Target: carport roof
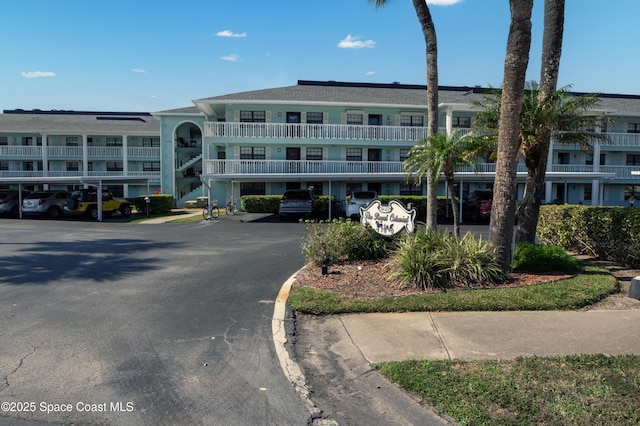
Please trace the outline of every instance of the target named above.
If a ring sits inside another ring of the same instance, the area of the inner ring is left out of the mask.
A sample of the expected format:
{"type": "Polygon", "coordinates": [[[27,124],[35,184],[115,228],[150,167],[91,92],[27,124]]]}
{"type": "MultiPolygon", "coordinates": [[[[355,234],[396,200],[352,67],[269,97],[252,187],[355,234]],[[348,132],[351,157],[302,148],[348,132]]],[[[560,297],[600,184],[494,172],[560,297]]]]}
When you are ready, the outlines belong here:
{"type": "Polygon", "coordinates": [[[33,184],[37,183],[42,184],[85,184],[96,185],[100,183],[119,184],[148,184],[150,178],[119,176],[95,176],[87,177],[77,176],[73,177],[67,176],[65,177],[10,177],[0,178],[0,183],[11,184],[33,184]]]}

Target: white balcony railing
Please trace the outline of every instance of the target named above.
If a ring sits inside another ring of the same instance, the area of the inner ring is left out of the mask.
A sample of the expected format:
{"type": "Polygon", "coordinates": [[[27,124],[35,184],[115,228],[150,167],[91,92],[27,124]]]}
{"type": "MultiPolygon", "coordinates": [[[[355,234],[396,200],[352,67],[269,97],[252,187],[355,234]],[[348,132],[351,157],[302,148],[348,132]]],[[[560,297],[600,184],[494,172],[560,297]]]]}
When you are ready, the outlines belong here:
{"type": "MultiPolygon", "coordinates": [[[[211,176],[217,176],[221,178],[246,176],[267,177],[294,175],[305,175],[318,177],[324,175],[331,176],[367,174],[387,175],[395,177],[404,175],[403,163],[380,161],[376,162],[360,161],[299,161],[277,160],[205,160],[203,167],[203,174],[211,176]]],[[[576,179],[580,173],[582,178],[589,178],[588,173],[595,173],[594,166],[586,165],[572,165],[550,164],[548,172],[572,174],[576,179]]],[[[600,166],[598,173],[614,173],[617,180],[638,179],[630,173],[640,170],[639,166],[600,166]]],[[[477,163],[476,165],[457,168],[456,173],[475,174],[493,174],[496,170],[496,163],[477,163]]],[[[517,172],[526,174],[527,170],[524,164],[518,164],[517,172]]]]}
{"type": "Polygon", "coordinates": [[[60,157],[65,158],[81,158],[83,155],[83,148],[80,146],[47,146],[47,153],[50,158],[60,157]]]}
{"type": "Polygon", "coordinates": [[[135,157],[136,158],[157,158],[159,161],[161,154],[160,147],[128,147],[127,152],[129,158],[135,157]]]}
{"type": "Polygon", "coordinates": [[[6,158],[7,157],[42,157],[42,146],[5,146],[0,146],[0,157],[6,158]]]}
{"type": "Polygon", "coordinates": [[[281,139],[295,138],[304,139],[382,141],[403,141],[414,142],[427,137],[427,127],[389,126],[348,125],[338,124],[300,124],[278,123],[257,123],[205,122],[205,136],[210,137],[244,138],[281,139]]]}
{"type": "Polygon", "coordinates": [[[118,158],[122,158],[123,154],[123,147],[96,147],[92,146],[87,148],[89,157],[103,157],[118,158]]]}

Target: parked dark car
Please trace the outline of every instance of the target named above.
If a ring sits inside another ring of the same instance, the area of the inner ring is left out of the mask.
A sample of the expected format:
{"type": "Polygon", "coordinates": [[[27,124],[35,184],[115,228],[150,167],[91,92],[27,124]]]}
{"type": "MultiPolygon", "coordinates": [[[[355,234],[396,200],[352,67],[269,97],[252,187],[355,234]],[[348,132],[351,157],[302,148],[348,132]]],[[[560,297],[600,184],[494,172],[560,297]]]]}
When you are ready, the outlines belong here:
{"type": "MultiPolygon", "coordinates": [[[[19,212],[20,205],[19,190],[11,190],[9,191],[0,193],[0,215],[7,216],[18,216],[19,212]]],[[[23,200],[29,192],[24,190],[22,193],[23,200]]]]}
{"type": "Polygon", "coordinates": [[[312,216],[314,211],[314,200],[315,198],[311,190],[297,189],[295,190],[287,190],[280,201],[279,210],[279,218],[282,219],[295,216],[306,217],[312,216]]]}
{"type": "Polygon", "coordinates": [[[492,199],[493,195],[492,191],[471,191],[463,201],[463,215],[471,218],[472,222],[477,222],[481,220],[489,220],[491,215],[492,203],[492,199]]]}

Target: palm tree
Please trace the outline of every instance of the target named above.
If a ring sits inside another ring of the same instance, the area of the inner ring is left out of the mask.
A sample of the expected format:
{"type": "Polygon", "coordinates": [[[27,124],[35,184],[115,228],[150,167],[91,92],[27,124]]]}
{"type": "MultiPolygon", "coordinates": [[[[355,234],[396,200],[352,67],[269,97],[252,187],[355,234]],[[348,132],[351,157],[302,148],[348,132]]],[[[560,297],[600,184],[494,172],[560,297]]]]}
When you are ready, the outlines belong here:
{"type": "MultiPolygon", "coordinates": [[[[437,41],[435,27],[426,0],[412,0],[416,14],[421,26],[426,46],[427,90],[427,139],[438,132],[438,79],[437,56],[437,41]]],[[[427,228],[436,230],[437,224],[437,180],[433,181],[429,172],[426,179],[428,188],[427,197],[427,228]]],[[[370,3],[374,3],[376,7],[384,6],[388,0],[369,0],[370,3]]]]}
{"type": "Polygon", "coordinates": [[[533,0],[510,0],[511,21],[508,38],[505,58],[500,120],[498,138],[496,173],[494,184],[494,194],[490,226],[489,241],[493,248],[497,259],[503,271],[510,272],[511,258],[511,248],[516,211],[516,195],[517,183],[516,178],[518,153],[519,149],[520,115],[524,93],[525,79],[531,41],[531,19],[533,0]]]}
{"type": "MultiPolygon", "coordinates": [[[[589,143],[607,141],[607,136],[592,130],[602,123],[600,117],[587,115],[586,112],[599,102],[598,96],[594,94],[576,96],[570,93],[567,86],[543,98],[540,94],[540,88],[535,81],[527,84],[523,100],[520,124],[520,154],[524,159],[527,171],[524,196],[517,210],[518,226],[516,230],[515,243],[534,242],[545,179],[550,141],[552,133],[558,143],[577,144],[588,150],[592,149],[589,143]]],[[[477,130],[481,129],[490,134],[499,120],[501,98],[499,90],[487,93],[483,102],[476,104],[484,109],[478,115],[475,124],[477,130]]]]}
{"type": "MultiPolygon", "coordinates": [[[[408,181],[413,177],[417,185],[421,183],[423,178],[430,175],[432,182],[438,182],[440,173],[444,174],[447,185],[451,192],[455,184],[455,172],[460,166],[475,165],[477,156],[486,146],[486,138],[474,138],[471,133],[460,136],[457,130],[449,135],[438,133],[420,141],[409,152],[403,165],[408,181]]],[[[455,194],[451,194],[454,226],[454,235],[458,238],[460,234],[458,202],[455,194]]]]}

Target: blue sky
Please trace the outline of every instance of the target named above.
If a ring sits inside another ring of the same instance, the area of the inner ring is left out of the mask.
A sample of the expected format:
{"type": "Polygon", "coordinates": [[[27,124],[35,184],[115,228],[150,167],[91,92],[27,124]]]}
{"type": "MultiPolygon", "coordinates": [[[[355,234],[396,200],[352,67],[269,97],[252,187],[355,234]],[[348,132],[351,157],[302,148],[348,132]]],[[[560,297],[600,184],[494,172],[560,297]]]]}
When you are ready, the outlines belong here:
{"type": "MultiPolygon", "coordinates": [[[[366,0],[279,1],[245,0],[1,0],[0,53],[0,109],[59,109],[112,111],[159,111],[192,105],[191,100],[230,93],[296,84],[297,80],[328,80],[385,83],[426,84],[425,49],[422,33],[410,0],[391,0],[379,10],[366,0]]],[[[640,0],[566,0],[565,32],[559,86],[571,84],[574,91],[640,95],[640,57],[638,53],[640,0]]],[[[439,85],[501,87],[509,16],[508,0],[438,0],[453,5],[429,5],[438,36],[439,85]]],[[[527,79],[539,80],[544,0],[534,0],[533,39],[527,79]]]]}

